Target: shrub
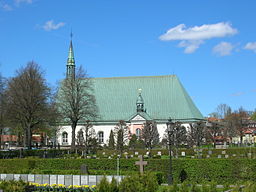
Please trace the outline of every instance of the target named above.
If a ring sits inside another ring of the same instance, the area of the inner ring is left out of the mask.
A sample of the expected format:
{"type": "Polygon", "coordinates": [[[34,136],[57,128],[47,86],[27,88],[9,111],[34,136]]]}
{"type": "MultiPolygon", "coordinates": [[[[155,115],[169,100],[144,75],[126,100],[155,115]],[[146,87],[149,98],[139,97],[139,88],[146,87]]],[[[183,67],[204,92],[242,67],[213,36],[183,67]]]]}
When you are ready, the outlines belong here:
{"type": "Polygon", "coordinates": [[[157,180],[155,176],[152,174],[146,174],[144,175],[136,175],[125,177],[121,182],[119,186],[119,191],[122,192],[154,192],[157,190],[158,186],[157,180]]]}
{"type": "Polygon", "coordinates": [[[26,182],[22,181],[0,181],[0,189],[1,189],[5,192],[25,192],[26,186],[28,186],[28,184],[26,182]]]}

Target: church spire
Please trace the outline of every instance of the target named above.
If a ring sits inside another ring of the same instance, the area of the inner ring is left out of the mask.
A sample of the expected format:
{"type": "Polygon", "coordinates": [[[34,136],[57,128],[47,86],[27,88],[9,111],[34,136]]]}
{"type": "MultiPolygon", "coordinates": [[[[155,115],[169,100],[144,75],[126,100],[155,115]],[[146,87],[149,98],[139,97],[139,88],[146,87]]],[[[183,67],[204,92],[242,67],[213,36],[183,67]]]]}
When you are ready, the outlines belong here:
{"type": "Polygon", "coordinates": [[[139,94],[137,98],[136,104],[137,108],[137,112],[145,112],[144,107],[144,101],[141,95],[141,89],[139,89],[139,94]]]}
{"type": "Polygon", "coordinates": [[[72,31],[70,35],[71,37],[70,43],[68,56],[66,68],[67,68],[66,77],[69,78],[71,77],[72,78],[76,77],[75,76],[75,66],[74,51],[73,52],[72,38],[73,36],[72,31]]]}

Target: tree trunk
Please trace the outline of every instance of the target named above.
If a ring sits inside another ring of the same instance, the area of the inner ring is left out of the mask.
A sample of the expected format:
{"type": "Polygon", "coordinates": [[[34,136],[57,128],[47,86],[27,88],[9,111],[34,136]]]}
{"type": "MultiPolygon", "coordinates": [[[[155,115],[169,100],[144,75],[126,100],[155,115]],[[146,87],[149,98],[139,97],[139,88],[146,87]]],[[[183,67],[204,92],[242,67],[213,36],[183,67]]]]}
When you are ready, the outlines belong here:
{"type": "Polygon", "coordinates": [[[27,147],[28,149],[32,149],[32,133],[30,125],[27,129],[27,147]]]}
{"type": "Polygon", "coordinates": [[[75,122],[72,122],[72,139],[71,146],[71,150],[75,150],[75,145],[76,147],[75,140],[76,135],[75,132],[77,124],[77,121],[73,121],[75,122]]]}

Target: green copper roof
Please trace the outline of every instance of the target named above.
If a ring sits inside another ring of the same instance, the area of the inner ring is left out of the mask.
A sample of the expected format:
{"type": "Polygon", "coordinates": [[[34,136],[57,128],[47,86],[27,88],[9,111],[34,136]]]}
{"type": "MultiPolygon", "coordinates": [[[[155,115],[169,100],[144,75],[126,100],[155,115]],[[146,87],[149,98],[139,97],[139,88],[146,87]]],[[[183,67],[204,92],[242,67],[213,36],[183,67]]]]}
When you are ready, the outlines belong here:
{"type": "Polygon", "coordinates": [[[74,53],[73,49],[72,40],[70,42],[69,52],[67,61],[67,65],[75,65],[74,53]]]}
{"type": "Polygon", "coordinates": [[[168,75],[164,76],[154,76],[132,77],[97,78],[93,78],[96,101],[99,109],[100,121],[107,121],[130,120],[129,118],[136,113],[136,103],[138,96],[138,89],[142,89],[143,91],[144,108],[150,117],[155,120],[166,120],[170,118],[175,119],[203,119],[202,115],[193,102],[179,80],[176,75],[168,75]]]}

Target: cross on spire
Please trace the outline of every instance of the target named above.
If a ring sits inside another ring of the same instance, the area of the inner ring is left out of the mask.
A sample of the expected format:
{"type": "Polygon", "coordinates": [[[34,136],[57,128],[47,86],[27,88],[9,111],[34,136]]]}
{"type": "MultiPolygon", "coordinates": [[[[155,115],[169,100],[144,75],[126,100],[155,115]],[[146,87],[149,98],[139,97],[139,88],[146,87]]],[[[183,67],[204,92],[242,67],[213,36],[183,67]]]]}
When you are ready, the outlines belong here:
{"type": "Polygon", "coordinates": [[[140,174],[142,175],[144,171],[144,166],[147,165],[147,161],[143,161],[143,157],[141,154],[139,157],[140,160],[135,162],[135,165],[139,165],[140,169],[140,174]]]}

